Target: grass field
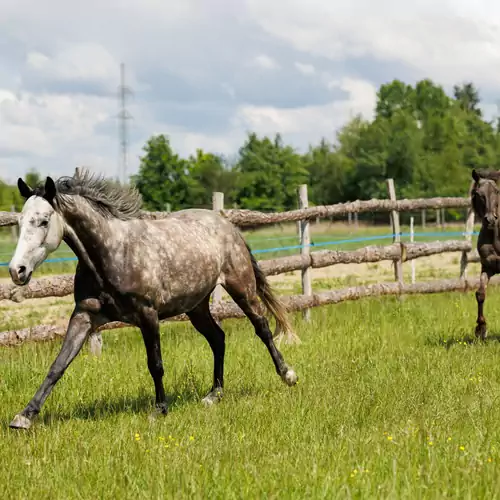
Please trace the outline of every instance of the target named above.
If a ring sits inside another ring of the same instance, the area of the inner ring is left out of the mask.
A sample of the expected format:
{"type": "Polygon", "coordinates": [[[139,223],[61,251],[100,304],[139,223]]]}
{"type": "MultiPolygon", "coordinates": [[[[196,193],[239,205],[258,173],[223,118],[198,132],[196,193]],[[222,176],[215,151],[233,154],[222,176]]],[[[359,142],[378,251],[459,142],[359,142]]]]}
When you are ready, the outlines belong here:
{"type": "Polygon", "coordinates": [[[493,338],[484,344],[469,341],[475,320],[475,302],[473,293],[372,300],[314,309],[311,324],[303,323],[299,314],[293,320],[303,343],[299,346],[282,346],[285,357],[301,377],[298,386],[288,389],[276,376],[266,350],[245,321],[224,321],[227,339],[225,401],[209,410],[199,402],[211,383],[212,357],[207,344],[187,323],[162,326],[162,344],[166,371],[165,384],[172,403],[169,416],[151,420],[153,389],[146,365],[144,348],[137,330],[106,331],[104,355],[97,359],[82,352],[57,386],[30,432],[12,432],[7,426],[14,414],[23,408],[45,375],[60,346],[59,342],[0,350],[0,481],[3,499],[154,498],[500,498],[500,344],[495,333],[500,331],[500,318],[493,313],[500,299],[500,291],[490,290],[486,310],[493,338]]]}
{"type": "MultiPolygon", "coordinates": [[[[299,313],[293,319],[303,344],[281,347],[286,358],[301,378],[297,387],[287,388],[275,374],[269,356],[247,321],[227,320],[223,325],[227,335],[225,401],[209,410],[199,402],[211,384],[212,354],[206,342],[188,323],[162,325],[162,347],[166,371],[165,382],[172,408],[169,416],[150,419],[154,394],[140,333],[132,329],[104,332],[105,349],[100,359],[81,353],[52,393],[32,429],[24,434],[8,429],[11,418],[24,407],[45,376],[60,347],[60,342],[0,349],[0,450],[2,498],[399,498],[500,498],[500,432],[497,420],[500,410],[500,334],[500,322],[494,314],[500,290],[490,289],[485,309],[493,335],[487,343],[471,342],[476,310],[474,293],[416,297],[371,299],[312,310],[312,323],[304,324],[299,313]]],[[[71,297],[0,304],[1,331],[36,324],[66,322],[72,307],[71,297]]],[[[394,279],[391,262],[341,266],[313,270],[313,290],[319,291],[336,287],[394,279]]],[[[321,242],[391,234],[389,229],[323,224],[312,226],[312,241],[321,242]]],[[[244,235],[254,250],[297,244],[294,225],[249,232],[244,235]]],[[[417,280],[457,276],[459,254],[417,260],[417,280]]],[[[280,294],[301,293],[297,272],[271,278],[280,294]]],[[[44,263],[36,275],[73,272],[74,262],[44,263]]],[[[370,244],[389,244],[389,239],[324,246],[317,249],[354,249],[370,244]]],[[[8,261],[14,246],[5,238],[0,241],[0,261],[8,261]]],[[[298,249],[257,254],[260,259],[298,253],[298,249]]],[[[53,257],[71,257],[71,252],[63,245],[53,257]]],[[[415,241],[444,240],[447,236],[421,236],[415,241]]],[[[463,231],[463,225],[446,227],[448,233],[463,231]]],[[[0,267],[0,277],[7,278],[7,267],[0,267]]],[[[404,264],[405,276],[409,279],[410,265],[404,264]]],[[[471,276],[479,271],[474,263],[471,276]]],[[[431,225],[426,231],[440,231],[431,225]]]]}

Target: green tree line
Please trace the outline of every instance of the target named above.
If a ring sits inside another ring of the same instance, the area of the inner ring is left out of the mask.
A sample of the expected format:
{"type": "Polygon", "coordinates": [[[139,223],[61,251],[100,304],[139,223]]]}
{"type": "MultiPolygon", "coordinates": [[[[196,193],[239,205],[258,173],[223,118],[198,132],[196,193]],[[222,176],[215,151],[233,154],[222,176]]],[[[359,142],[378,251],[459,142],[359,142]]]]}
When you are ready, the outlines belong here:
{"type": "MultiPolygon", "coordinates": [[[[142,194],[147,209],[162,211],[169,206],[173,210],[190,207],[211,207],[212,191],[224,191],[226,205],[265,211],[289,210],[297,207],[297,185],[308,183],[310,204],[332,204],[351,200],[387,197],[385,179],[393,177],[399,197],[464,196],[470,183],[471,168],[500,168],[500,122],[486,121],[481,112],[479,93],[472,83],[456,85],[449,96],[439,84],[425,78],[412,86],[398,80],[383,85],[378,89],[374,118],[368,121],[357,115],[341,128],[332,142],[324,138],[303,153],[285,143],[279,133],[273,137],[261,137],[250,131],[232,162],[221,155],[199,149],[186,159],[175,152],[167,135],[155,135],[145,143],[138,173],[130,178],[142,194]]],[[[0,209],[9,211],[11,204],[21,204],[16,188],[0,183],[0,209]]],[[[31,171],[27,182],[36,180],[37,172],[31,171]]]]}
{"type": "Polygon", "coordinates": [[[220,156],[199,150],[196,155],[183,159],[173,152],[168,137],[161,135],[153,137],[146,144],[138,173],[133,179],[143,195],[148,209],[163,210],[167,202],[174,209],[191,206],[210,206],[212,190],[224,191],[228,207],[234,204],[243,208],[267,211],[292,209],[297,207],[296,187],[302,183],[308,183],[311,202],[315,204],[332,204],[356,199],[387,198],[385,179],[393,177],[400,197],[465,196],[470,180],[470,172],[473,167],[499,167],[500,135],[499,123],[485,121],[481,112],[479,94],[472,82],[455,86],[450,97],[441,86],[426,78],[412,86],[398,80],[382,85],[378,90],[374,120],[365,120],[357,115],[339,131],[333,141],[322,139],[302,154],[283,142],[281,136],[262,137],[250,132],[239,150],[237,159],[230,164],[220,156]]]}

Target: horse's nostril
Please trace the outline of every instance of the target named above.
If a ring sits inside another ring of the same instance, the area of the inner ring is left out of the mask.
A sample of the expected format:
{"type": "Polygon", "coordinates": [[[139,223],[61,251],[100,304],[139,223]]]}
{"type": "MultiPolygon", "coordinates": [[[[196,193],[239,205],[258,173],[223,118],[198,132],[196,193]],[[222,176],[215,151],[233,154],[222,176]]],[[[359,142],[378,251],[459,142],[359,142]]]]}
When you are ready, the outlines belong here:
{"type": "Polygon", "coordinates": [[[18,276],[23,276],[26,272],[26,267],[24,266],[19,266],[18,269],[18,276]]]}

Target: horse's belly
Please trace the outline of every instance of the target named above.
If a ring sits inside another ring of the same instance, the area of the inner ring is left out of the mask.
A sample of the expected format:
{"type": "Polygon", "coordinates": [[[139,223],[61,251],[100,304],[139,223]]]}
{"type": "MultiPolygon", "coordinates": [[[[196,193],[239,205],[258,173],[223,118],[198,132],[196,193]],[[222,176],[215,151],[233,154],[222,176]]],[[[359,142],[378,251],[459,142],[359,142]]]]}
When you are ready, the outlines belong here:
{"type": "Polygon", "coordinates": [[[197,291],[192,291],[192,293],[186,293],[172,297],[168,300],[160,302],[157,306],[158,312],[160,319],[166,318],[189,312],[201,303],[210,292],[212,289],[211,287],[197,291]]]}

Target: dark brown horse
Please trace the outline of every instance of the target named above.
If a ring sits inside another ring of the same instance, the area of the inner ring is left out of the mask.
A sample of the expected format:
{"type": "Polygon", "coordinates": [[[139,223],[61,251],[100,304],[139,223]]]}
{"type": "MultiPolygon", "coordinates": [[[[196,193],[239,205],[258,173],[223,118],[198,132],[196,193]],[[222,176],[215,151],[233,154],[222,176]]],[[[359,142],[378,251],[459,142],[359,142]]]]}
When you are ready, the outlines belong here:
{"type": "Polygon", "coordinates": [[[17,247],[9,267],[12,280],[19,285],[27,285],[33,272],[64,239],[78,258],[74,289],[75,305],[61,349],[39,389],[23,411],[12,420],[10,427],[28,429],[53,388],[80,350],[86,339],[101,326],[112,321],[122,321],[140,327],[147,352],[148,367],[155,386],[157,410],[167,413],[167,403],[163,383],[164,372],[160,344],[159,321],[186,312],[193,326],[207,339],[214,356],[213,386],[202,402],[211,405],[222,398],[225,334],[210,313],[209,300],[215,285],[221,284],[250,320],[257,335],[267,347],[279,376],[290,386],[296,384],[298,378],[294,370],[287,365],[275,344],[267,320],[262,314],[258,296],[276,319],[277,329],[283,333],[292,331],[284,307],[275,295],[239,231],[227,219],[210,210],[181,210],[162,220],[149,220],[141,217],[141,197],[135,189],[124,187],[84,171],[54,182],[49,176],[44,185],[33,190],[19,178],[19,190],[26,201],[19,219],[20,235],[17,247]]]}
{"type": "Polygon", "coordinates": [[[472,176],[474,183],[471,192],[471,201],[474,212],[481,222],[481,229],[478,237],[477,248],[481,263],[480,284],[476,294],[478,309],[477,324],[475,332],[476,336],[484,340],[487,335],[486,321],[483,312],[487,285],[492,276],[500,272],[500,237],[499,202],[500,192],[497,183],[500,179],[500,171],[482,171],[472,170],[472,176]]]}

